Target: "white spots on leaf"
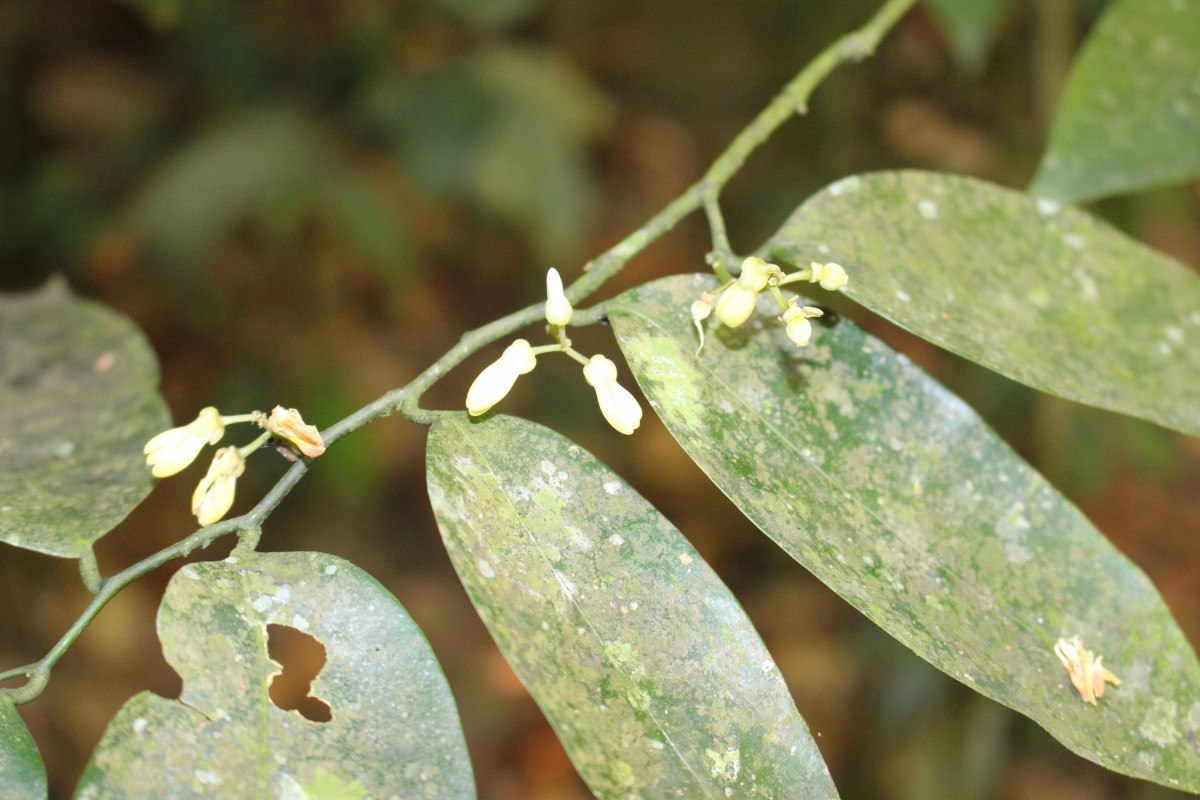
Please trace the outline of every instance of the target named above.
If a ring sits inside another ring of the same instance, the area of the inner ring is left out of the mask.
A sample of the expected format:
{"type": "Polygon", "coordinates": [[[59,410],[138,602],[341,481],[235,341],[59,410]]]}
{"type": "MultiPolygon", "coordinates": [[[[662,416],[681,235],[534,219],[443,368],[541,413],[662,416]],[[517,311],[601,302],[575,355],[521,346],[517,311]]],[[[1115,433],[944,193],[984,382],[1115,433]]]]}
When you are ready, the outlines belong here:
{"type": "Polygon", "coordinates": [[[615,480],[612,481],[607,481],[603,483],[603,488],[606,494],[613,496],[620,495],[623,490],[622,482],[615,480]]]}
{"type": "Polygon", "coordinates": [[[1019,502],[1012,506],[1002,519],[995,525],[995,532],[1001,540],[1006,559],[1012,564],[1023,564],[1032,559],[1033,555],[1030,549],[1025,545],[1026,536],[1030,531],[1032,527],[1029,521],[1024,514],[1024,504],[1019,502]]]}
{"type": "Polygon", "coordinates": [[[552,478],[557,472],[557,467],[551,462],[547,460],[540,461],[539,467],[542,473],[552,478]]]}
{"type": "Polygon", "coordinates": [[[1043,198],[1036,200],[1037,210],[1044,216],[1053,216],[1059,213],[1061,209],[1061,204],[1055,201],[1043,198]]]}
{"type": "Polygon", "coordinates": [[[777,668],[773,661],[767,660],[762,663],[761,668],[764,675],[768,675],[772,673],[777,668]]]}
{"type": "Polygon", "coordinates": [[[692,564],[694,560],[693,557],[686,553],[681,553],[678,557],[681,564],[685,566],[692,564]]]}
{"type": "Polygon", "coordinates": [[[1164,328],[1164,332],[1168,340],[1175,344],[1182,344],[1184,340],[1184,333],[1182,329],[1173,325],[1169,325],[1164,328]]]}
{"type": "Polygon", "coordinates": [[[1083,251],[1085,244],[1084,238],[1078,234],[1074,233],[1065,233],[1062,237],[1062,242],[1072,249],[1078,251],[1083,251]]]}
{"type": "Polygon", "coordinates": [[[1082,299],[1088,302],[1097,302],[1100,298],[1100,294],[1098,286],[1093,276],[1081,269],[1077,269],[1074,274],[1080,285],[1080,295],[1082,299]]]}
{"type": "Polygon", "coordinates": [[[329,575],[334,575],[337,571],[338,567],[334,564],[329,564],[323,570],[324,574],[329,575]]]}
{"type": "Polygon", "coordinates": [[[1176,725],[1176,719],[1178,715],[1178,707],[1176,703],[1162,698],[1154,698],[1150,709],[1138,728],[1138,732],[1145,738],[1162,747],[1172,746],[1180,738],[1180,733],[1176,725]]]}
{"type": "Polygon", "coordinates": [[[201,578],[193,564],[187,564],[177,572],[184,577],[191,580],[198,580],[201,578]]]}
{"type": "Polygon", "coordinates": [[[608,538],[609,543],[616,547],[620,547],[624,542],[623,537],[619,534],[615,533],[608,538]]]}
{"type": "Polygon", "coordinates": [[[849,176],[832,184],[827,188],[827,192],[833,196],[839,196],[856,192],[861,188],[862,181],[859,176],[849,176]]]}
{"type": "Polygon", "coordinates": [[[302,631],[307,631],[310,625],[309,621],[303,616],[297,614],[292,616],[291,626],[302,631]]]}
{"type": "Polygon", "coordinates": [[[903,302],[908,302],[912,300],[911,296],[906,292],[902,290],[896,290],[895,293],[896,298],[903,302]]]}
{"type": "Polygon", "coordinates": [[[926,220],[937,220],[941,214],[937,203],[931,200],[923,200],[917,203],[918,213],[926,220]]]}
{"type": "Polygon", "coordinates": [[[219,774],[213,770],[205,769],[197,769],[193,771],[193,775],[197,781],[204,785],[211,786],[215,786],[220,785],[223,781],[219,774]]]}
{"type": "Polygon", "coordinates": [[[263,594],[259,594],[251,603],[251,608],[260,613],[264,613],[271,608],[275,601],[274,596],[263,594]]]}
{"type": "Polygon", "coordinates": [[[477,562],[477,567],[481,575],[486,579],[491,579],[496,577],[496,573],[491,564],[486,559],[479,559],[477,562]]]}
{"type": "Polygon", "coordinates": [[[279,800],[309,800],[309,797],[301,785],[290,775],[286,773],[281,773],[279,777],[279,787],[280,789],[279,800]]]}
{"type": "Polygon", "coordinates": [[[577,588],[575,584],[563,573],[556,569],[553,572],[555,578],[569,599],[575,599],[577,588]]]}
{"type": "Polygon", "coordinates": [[[148,721],[143,717],[138,717],[133,721],[132,726],[134,733],[140,735],[145,731],[148,725],[148,721]]]}

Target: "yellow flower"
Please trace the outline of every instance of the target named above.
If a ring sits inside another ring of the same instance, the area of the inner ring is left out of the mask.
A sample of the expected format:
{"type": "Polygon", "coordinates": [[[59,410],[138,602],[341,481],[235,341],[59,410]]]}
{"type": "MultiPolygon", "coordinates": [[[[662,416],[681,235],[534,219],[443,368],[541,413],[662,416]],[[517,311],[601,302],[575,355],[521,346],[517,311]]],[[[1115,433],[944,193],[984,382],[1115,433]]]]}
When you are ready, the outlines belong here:
{"type": "Polygon", "coordinates": [[[583,366],[583,372],[586,382],[595,388],[599,405],[603,415],[610,425],[619,432],[628,435],[639,427],[642,416],[642,409],[634,396],[617,382],[617,374],[616,365],[609,359],[602,355],[595,355],[583,366]]]}
{"type": "Polygon", "coordinates": [[[761,258],[749,257],[743,263],[741,273],[735,283],[723,292],[716,305],[714,312],[719,320],[730,328],[738,327],[750,317],[756,305],[758,293],[766,287],[771,276],[780,270],[775,265],[764,262],[761,258]]]}
{"type": "Polygon", "coordinates": [[[548,270],[546,279],[547,291],[547,300],[545,304],[545,318],[550,325],[561,327],[568,325],[573,315],[573,307],[565,295],[561,278],[557,270],[553,267],[548,270]]]}
{"type": "Polygon", "coordinates": [[[470,415],[475,416],[483,414],[508,394],[518,377],[533,370],[536,365],[536,357],[528,341],[524,339],[519,339],[510,344],[498,360],[486,367],[474,381],[469,389],[466,399],[466,407],[470,415]]]}
{"type": "Polygon", "coordinates": [[[244,472],[245,460],[236,447],[228,447],[218,450],[205,476],[198,485],[193,495],[192,510],[201,525],[206,526],[219,521],[229,511],[234,499],[237,478],[244,472]]]}
{"type": "Polygon", "coordinates": [[[215,444],[223,437],[224,423],[216,408],[208,407],[201,410],[197,418],[187,425],[171,429],[158,434],[148,441],[144,447],[146,462],[155,477],[162,478],[176,474],[191,464],[205,444],[215,444]]]}
{"type": "Polygon", "coordinates": [[[1117,676],[1102,666],[1102,659],[1084,647],[1078,635],[1071,639],[1059,638],[1054,647],[1054,652],[1066,670],[1071,681],[1083,701],[1095,706],[1098,699],[1104,696],[1106,682],[1118,686],[1122,683],[1117,676]]]}
{"type": "Polygon", "coordinates": [[[296,409],[285,409],[281,406],[276,406],[264,424],[265,428],[273,434],[294,444],[306,457],[315,458],[323,454],[326,448],[318,430],[313,426],[305,423],[296,409]]]}

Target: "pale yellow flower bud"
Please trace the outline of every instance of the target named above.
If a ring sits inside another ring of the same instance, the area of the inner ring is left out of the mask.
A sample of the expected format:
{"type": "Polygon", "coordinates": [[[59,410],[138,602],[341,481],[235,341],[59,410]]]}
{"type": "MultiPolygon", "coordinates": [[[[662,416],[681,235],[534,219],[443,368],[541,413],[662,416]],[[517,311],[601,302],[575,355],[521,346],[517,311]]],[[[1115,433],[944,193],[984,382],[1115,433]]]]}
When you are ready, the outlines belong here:
{"type": "Polygon", "coordinates": [[[823,312],[818,308],[806,306],[797,308],[794,297],[791,305],[779,319],[785,324],[787,334],[790,340],[798,346],[803,347],[810,343],[812,333],[812,327],[809,318],[823,316],[823,312]]]}
{"type": "Polygon", "coordinates": [[[305,423],[296,409],[285,409],[281,406],[276,406],[264,424],[265,428],[273,434],[292,443],[307,457],[315,458],[323,454],[326,448],[318,430],[313,426],[305,423]]]}
{"type": "Polygon", "coordinates": [[[779,268],[756,257],[749,257],[742,263],[742,271],[734,285],[724,291],[718,301],[714,311],[719,320],[728,327],[735,328],[744,323],[753,313],[757,300],[758,293],[766,287],[772,275],[779,273],[779,268]]]}
{"type": "Polygon", "coordinates": [[[822,288],[831,291],[838,291],[848,284],[848,277],[843,267],[837,263],[829,262],[824,264],[812,262],[811,266],[812,276],[809,282],[819,282],[822,288]]]}
{"type": "Polygon", "coordinates": [[[612,427],[623,434],[630,435],[639,427],[642,416],[642,409],[634,396],[617,382],[617,366],[609,359],[602,355],[596,355],[591,358],[583,368],[584,377],[588,384],[595,388],[599,405],[604,417],[612,427]]]}
{"type": "Polygon", "coordinates": [[[227,447],[218,450],[205,476],[198,485],[193,495],[192,510],[202,527],[212,524],[223,518],[233,504],[237,478],[244,472],[245,460],[236,447],[227,447]]]}
{"type": "Polygon", "coordinates": [[[518,339],[508,346],[500,358],[484,369],[471,385],[466,398],[466,407],[470,415],[477,416],[487,411],[509,393],[518,377],[533,370],[536,365],[536,358],[528,341],[523,339],[518,339]]]}
{"type": "Polygon", "coordinates": [[[562,327],[568,325],[573,315],[573,307],[565,295],[561,278],[557,270],[553,267],[548,270],[546,279],[547,291],[547,300],[545,306],[545,318],[550,325],[562,327]]]}
{"type": "Polygon", "coordinates": [[[144,450],[147,464],[155,477],[162,478],[176,474],[191,464],[206,444],[215,444],[223,437],[224,425],[217,408],[207,407],[189,424],[159,433],[146,443],[144,450]]]}

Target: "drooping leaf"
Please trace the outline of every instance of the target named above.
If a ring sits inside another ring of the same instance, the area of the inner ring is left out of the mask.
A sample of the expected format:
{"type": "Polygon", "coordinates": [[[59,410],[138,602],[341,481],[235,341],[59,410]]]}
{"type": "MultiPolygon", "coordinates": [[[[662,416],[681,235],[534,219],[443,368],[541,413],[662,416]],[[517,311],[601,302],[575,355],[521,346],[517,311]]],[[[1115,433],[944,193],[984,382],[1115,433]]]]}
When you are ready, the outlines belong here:
{"type": "Polygon", "coordinates": [[[1059,107],[1048,148],[1030,192],[1060,202],[1073,203],[1190,179],[1200,173],[1200,0],[1116,0],[1106,10],[1077,58],[1059,107]]]}
{"type": "Polygon", "coordinates": [[[475,188],[480,201],[496,213],[528,228],[544,260],[551,261],[572,255],[580,245],[594,201],[594,182],[589,163],[588,148],[612,115],[607,99],[588,78],[561,58],[529,48],[499,47],[485,51],[472,64],[472,73],[491,98],[495,111],[477,154],[475,188]]]}
{"type": "Polygon", "coordinates": [[[259,108],[217,124],[184,145],[153,174],[132,204],[132,217],[138,231],[161,257],[182,268],[194,269],[215,245],[248,218],[256,220],[276,238],[286,238],[316,199],[321,179],[332,155],[320,138],[316,124],[294,108],[259,108]]]}
{"type": "Polygon", "coordinates": [[[1135,416],[1194,435],[1200,435],[1200,276],[1186,267],[1138,243],[1090,215],[977,180],[938,174],[906,171],[874,173],[842,179],[803,203],[764,248],[770,255],[806,266],[810,260],[851,262],[849,285],[843,290],[856,301],[934,343],[1029,386],[1079,402],[1135,416]]]}
{"type": "Polygon", "coordinates": [[[899,354],[845,320],[817,326],[811,346],[800,350],[787,339],[771,297],[763,296],[757,316],[734,332],[712,332],[699,359],[689,311],[691,301],[716,284],[712,276],[677,276],[631,290],[608,304],[608,314],[638,382],[668,428],[705,472],[760,528],[810,571],[911,650],[964,684],[1032,718],[1073,751],[1110,769],[1181,788],[1200,790],[1200,764],[1190,739],[1200,722],[1200,663],[1150,581],[1091,525],[1085,517],[999,439],[970,409],[899,354]],[[1123,680],[1094,706],[1082,702],[1052,650],[1058,638],[1076,635],[1123,680]]]}
{"type": "Polygon", "coordinates": [[[74,298],[63,284],[54,281],[35,293],[0,297],[0,541],[60,557],[78,557],[129,513],[153,487],[142,453],[144,443],[171,423],[164,403],[157,390],[158,372],[156,357],[134,324],[98,303],[74,298]]]}
{"type": "Polygon", "coordinates": [[[542,426],[505,416],[473,424],[464,414],[444,414],[435,422],[428,445],[429,495],[454,566],[497,643],[546,714],[584,780],[600,798],[837,797],[825,766],[772,660],[737,601],[678,531],[619,477],[578,446],[542,426]]]}
{"type": "Polygon", "coordinates": [[[926,4],[942,23],[958,57],[968,64],[977,67],[984,61],[997,25],[1012,4],[1012,0],[924,0],[926,4]]]}
{"type": "Polygon", "coordinates": [[[371,577],[348,562],[324,553],[264,553],[184,566],[172,579],[159,612],[158,629],[166,657],[185,684],[179,701],[144,692],[131,699],[114,718],[93,755],[76,794],[80,798],[323,797],[361,800],[368,797],[474,798],[473,776],[456,710],[445,679],[423,635],[397,601],[371,577]],[[312,636],[325,648],[326,663],[311,684],[310,696],[328,705],[330,720],[319,723],[273,705],[267,691],[280,666],[268,656],[267,625],[289,626],[312,636]]]}
{"type": "Polygon", "coordinates": [[[45,768],[37,748],[11,700],[6,696],[0,693],[0,800],[44,800],[47,796],[47,788],[45,768]]]}

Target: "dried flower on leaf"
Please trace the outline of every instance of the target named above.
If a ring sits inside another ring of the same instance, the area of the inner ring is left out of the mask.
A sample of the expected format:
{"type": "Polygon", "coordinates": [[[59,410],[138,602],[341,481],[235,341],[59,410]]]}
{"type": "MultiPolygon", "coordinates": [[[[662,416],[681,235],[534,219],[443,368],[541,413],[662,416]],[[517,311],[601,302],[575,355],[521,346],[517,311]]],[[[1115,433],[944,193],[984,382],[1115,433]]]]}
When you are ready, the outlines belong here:
{"type": "Polygon", "coordinates": [[[1076,635],[1070,639],[1060,638],[1054,646],[1054,652],[1066,670],[1074,687],[1079,693],[1083,701],[1097,706],[1097,700],[1103,697],[1106,682],[1118,687],[1121,682],[1118,677],[1103,666],[1101,657],[1084,647],[1080,637],[1076,635]]]}

